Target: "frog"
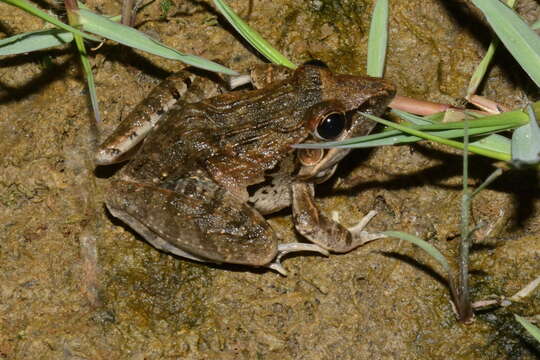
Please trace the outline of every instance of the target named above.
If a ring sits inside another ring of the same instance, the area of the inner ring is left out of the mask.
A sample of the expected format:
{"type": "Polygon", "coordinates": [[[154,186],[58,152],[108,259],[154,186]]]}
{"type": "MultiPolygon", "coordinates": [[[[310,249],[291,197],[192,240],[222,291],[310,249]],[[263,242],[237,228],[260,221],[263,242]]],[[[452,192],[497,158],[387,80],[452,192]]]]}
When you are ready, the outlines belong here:
{"type": "Polygon", "coordinates": [[[270,268],[285,276],[287,272],[280,262],[284,255],[296,252],[313,252],[327,256],[331,253],[346,253],[372,240],[384,237],[383,233],[369,233],[363,229],[376,212],[371,211],[354,227],[346,228],[336,219],[326,216],[316,204],[314,186],[330,179],[339,163],[351,150],[343,148],[319,149],[295,149],[295,144],[345,140],[370,133],[376,124],[363,114],[381,115],[396,94],[395,86],[382,78],[334,73],[325,65],[318,62],[305,64],[294,70],[270,64],[256,66],[247,74],[229,80],[241,88],[228,91],[221,89],[190,96],[190,91],[197,88],[197,75],[184,71],[172,75],[155,88],[99,147],[95,154],[95,165],[102,166],[125,162],[124,166],[111,177],[105,205],[111,215],[121,220],[159,250],[198,262],[270,268]],[[283,244],[265,217],[288,207],[292,207],[292,219],[297,232],[310,241],[283,244]]]}

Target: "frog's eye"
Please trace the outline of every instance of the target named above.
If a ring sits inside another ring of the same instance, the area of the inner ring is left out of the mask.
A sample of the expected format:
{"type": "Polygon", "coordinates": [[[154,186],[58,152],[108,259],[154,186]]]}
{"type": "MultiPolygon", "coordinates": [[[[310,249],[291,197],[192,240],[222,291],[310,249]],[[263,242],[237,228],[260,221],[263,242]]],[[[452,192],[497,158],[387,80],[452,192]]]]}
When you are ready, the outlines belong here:
{"type": "Polygon", "coordinates": [[[346,128],[347,124],[346,118],[344,113],[335,112],[326,115],[319,123],[317,126],[316,132],[315,134],[322,140],[331,140],[336,138],[340,136],[346,128]]]}

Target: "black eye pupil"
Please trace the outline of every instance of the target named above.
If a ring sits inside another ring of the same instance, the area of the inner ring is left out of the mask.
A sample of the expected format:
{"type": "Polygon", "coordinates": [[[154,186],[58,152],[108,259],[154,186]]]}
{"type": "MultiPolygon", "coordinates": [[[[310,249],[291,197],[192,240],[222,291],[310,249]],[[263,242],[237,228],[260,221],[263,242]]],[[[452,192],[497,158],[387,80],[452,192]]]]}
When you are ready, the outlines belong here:
{"type": "Polygon", "coordinates": [[[346,123],[344,115],[341,113],[332,113],[325,117],[319,124],[317,128],[317,132],[320,137],[326,140],[337,138],[343,131],[345,129],[346,123]]]}

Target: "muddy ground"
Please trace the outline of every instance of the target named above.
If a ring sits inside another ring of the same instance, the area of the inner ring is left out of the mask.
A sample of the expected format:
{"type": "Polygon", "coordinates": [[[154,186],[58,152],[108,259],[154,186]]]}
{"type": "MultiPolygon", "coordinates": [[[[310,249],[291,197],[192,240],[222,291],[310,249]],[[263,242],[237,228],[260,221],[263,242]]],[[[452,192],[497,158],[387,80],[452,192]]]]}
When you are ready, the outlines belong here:
{"type": "MultiPolygon", "coordinates": [[[[414,246],[396,239],[379,240],[345,255],[289,257],[284,263],[290,274],[285,278],[271,271],[228,266],[201,265],[156,251],[128,227],[110,216],[102,205],[111,169],[94,170],[92,150],[161,79],[184,66],[108,42],[91,54],[103,121],[98,127],[94,126],[77,56],[70,46],[0,59],[0,359],[534,359],[540,357],[540,345],[530,338],[513,319],[513,313],[538,319],[540,312],[540,289],[518,303],[477,313],[472,325],[457,323],[442,272],[431,258],[414,246]]],[[[427,239],[453,260],[458,250],[462,160],[458,152],[424,142],[418,144],[352,152],[332,182],[319,188],[319,203],[325,211],[338,211],[344,224],[351,225],[373,208],[380,213],[370,224],[370,230],[402,230],[427,239]]],[[[489,32],[469,5],[462,1],[391,1],[390,37],[386,77],[397,85],[400,95],[460,105],[469,79],[490,40],[489,32]]],[[[512,295],[540,275],[540,202],[538,171],[508,171],[474,201],[473,223],[486,223],[477,233],[471,259],[471,283],[473,300],[512,295]]],[[[270,1],[229,1],[230,5],[276,47],[297,64],[317,57],[336,71],[357,74],[365,71],[371,1],[350,0],[270,1]]],[[[227,26],[208,1],[152,1],[138,14],[137,28],[182,51],[217,60],[239,72],[263,61],[227,26]]],[[[480,93],[513,109],[539,97],[537,89],[502,48],[480,93]]],[[[0,7],[0,37],[43,28],[43,23],[1,2],[0,7]]],[[[302,238],[294,232],[289,212],[269,218],[283,242],[297,242],[302,238]]],[[[495,160],[472,156],[470,186],[476,186],[494,170],[495,160]]],[[[519,1],[518,11],[531,23],[540,17],[538,1],[519,1]]],[[[120,3],[89,1],[87,6],[104,14],[119,14],[120,3]]],[[[39,7],[63,15],[58,3],[39,1],[39,7]]]]}

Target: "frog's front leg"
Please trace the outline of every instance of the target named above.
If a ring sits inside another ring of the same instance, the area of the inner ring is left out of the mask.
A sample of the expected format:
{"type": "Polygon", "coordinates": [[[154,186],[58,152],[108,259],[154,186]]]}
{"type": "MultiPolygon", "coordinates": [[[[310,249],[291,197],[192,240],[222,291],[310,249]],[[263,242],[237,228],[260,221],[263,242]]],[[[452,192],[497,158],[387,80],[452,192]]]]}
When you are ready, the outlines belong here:
{"type": "Polygon", "coordinates": [[[363,230],[368,221],[377,213],[372,211],[361,220],[358,225],[348,229],[337,222],[325,216],[315,204],[314,195],[314,187],[312,183],[300,182],[295,182],[292,186],[292,200],[293,218],[297,231],[312,242],[328,250],[338,253],[345,253],[372,240],[387,237],[383,234],[379,233],[369,233],[363,230]]]}
{"type": "Polygon", "coordinates": [[[178,103],[187,91],[193,80],[194,75],[184,71],[174,74],[168,77],[152,90],[146,98],[136,106],[133,110],[121,123],[115,130],[100,146],[95,156],[95,161],[96,165],[107,165],[117,163],[128,159],[131,153],[130,150],[134,149],[156,125],[165,113],[178,103]]]}
{"type": "Polygon", "coordinates": [[[244,203],[231,193],[209,179],[189,177],[177,180],[173,186],[166,188],[140,183],[127,178],[113,182],[114,195],[105,203],[112,215],[123,220],[157,248],[183,257],[202,262],[227,263],[269,267],[285,275],[285,270],[281,267],[280,260],[284,254],[299,251],[314,251],[328,256],[327,251],[314,244],[291,244],[277,245],[277,236],[266,221],[255,209],[244,203]]]}

